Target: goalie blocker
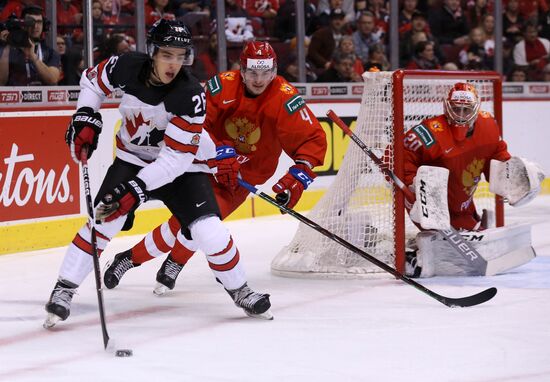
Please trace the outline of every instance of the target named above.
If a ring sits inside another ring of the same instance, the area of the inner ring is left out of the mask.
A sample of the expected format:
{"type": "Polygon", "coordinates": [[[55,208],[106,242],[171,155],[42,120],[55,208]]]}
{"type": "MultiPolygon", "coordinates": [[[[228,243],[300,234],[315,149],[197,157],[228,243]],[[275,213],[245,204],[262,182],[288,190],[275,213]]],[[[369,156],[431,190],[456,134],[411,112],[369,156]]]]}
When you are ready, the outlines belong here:
{"type": "MultiPolygon", "coordinates": [[[[489,276],[504,272],[524,264],[536,257],[535,252],[531,245],[531,226],[527,224],[488,229],[480,232],[469,231],[460,233],[463,239],[471,244],[487,262],[487,267],[484,275],[489,276]]],[[[433,231],[425,231],[419,233],[416,238],[418,249],[416,254],[418,267],[421,267],[420,277],[447,276],[470,276],[479,275],[477,268],[463,257],[457,255],[454,249],[440,233],[433,231]]]]}

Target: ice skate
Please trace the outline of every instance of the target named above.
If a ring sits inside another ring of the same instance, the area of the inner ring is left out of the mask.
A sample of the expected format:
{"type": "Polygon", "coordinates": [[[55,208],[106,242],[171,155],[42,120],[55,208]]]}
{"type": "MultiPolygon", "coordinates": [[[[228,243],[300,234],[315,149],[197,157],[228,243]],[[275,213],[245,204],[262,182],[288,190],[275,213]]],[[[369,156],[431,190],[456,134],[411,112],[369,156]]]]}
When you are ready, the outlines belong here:
{"type": "Polygon", "coordinates": [[[48,314],[43,326],[43,327],[47,329],[51,328],[57,324],[57,322],[66,320],[70,314],[70,305],[77,286],[67,281],[58,281],[55,286],[45,307],[48,314]]]}
{"type": "Polygon", "coordinates": [[[134,264],[131,259],[132,255],[131,249],[123,252],[116,255],[112,263],[108,264],[106,270],[104,274],[104,284],[106,288],[111,289],[115,288],[119,283],[122,277],[128,270],[140,265],[142,264],[134,264]]]}
{"type": "Polygon", "coordinates": [[[171,254],[169,254],[161,266],[157,273],[156,279],[157,283],[153,293],[159,296],[165,294],[168,290],[172,290],[174,288],[176,280],[183,266],[172,260],[171,254]]]}
{"type": "Polygon", "coordinates": [[[273,320],[273,316],[269,309],[271,306],[269,298],[270,294],[261,294],[255,292],[246,284],[235,290],[226,290],[235,303],[235,305],[243,309],[246,314],[251,317],[269,320],[273,320]]]}

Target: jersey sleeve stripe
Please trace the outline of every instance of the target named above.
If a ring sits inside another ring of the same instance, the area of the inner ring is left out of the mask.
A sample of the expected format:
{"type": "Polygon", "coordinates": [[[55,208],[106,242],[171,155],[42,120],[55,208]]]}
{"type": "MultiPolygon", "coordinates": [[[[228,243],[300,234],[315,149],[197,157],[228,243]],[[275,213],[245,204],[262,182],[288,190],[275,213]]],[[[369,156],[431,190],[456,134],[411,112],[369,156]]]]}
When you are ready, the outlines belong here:
{"type": "Polygon", "coordinates": [[[103,80],[104,68],[108,61],[109,60],[104,60],[98,65],[98,69],[97,82],[101,89],[107,96],[111,94],[111,90],[106,86],[103,80]]]}
{"type": "Polygon", "coordinates": [[[187,132],[194,133],[201,133],[202,131],[202,125],[200,124],[191,124],[185,120],[179,117],[174,117],[170,122],[177,127],[187,132]]]}
{"type": "Polygon", "coordinates": [[[205,115],[197,116],[196,117],[192,117],[185,115],[180,115],[179,118],[183,119],[190,124],[198,124],[200,125],[204,124],[206,118],[205,115]]]}
{"type": "Polygon", "coordinates": [[[177,141],[168,136],[165,135],[164,140],[167,146],[175,150],[186,153],[190,153],[194,155],[196,155],[198,151],[198,146],[196,145],[184,144],[177,141]]]}
{"type": "Polygon", "coordinates": [[[209,255],[209,257],[221,256],[225,254],[231,249],[233,248],[233,240],[231,236],[228,244],[222,251],[209,255]]]}

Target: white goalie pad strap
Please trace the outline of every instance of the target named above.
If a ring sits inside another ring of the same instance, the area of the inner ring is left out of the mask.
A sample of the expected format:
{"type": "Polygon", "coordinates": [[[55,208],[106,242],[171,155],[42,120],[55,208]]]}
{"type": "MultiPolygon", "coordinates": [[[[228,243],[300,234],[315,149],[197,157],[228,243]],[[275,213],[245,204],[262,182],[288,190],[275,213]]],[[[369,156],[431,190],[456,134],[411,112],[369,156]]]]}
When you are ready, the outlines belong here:
{"type": "MultiPolygon", "coordinates": [[[[531,245],[531,226],[527,224],[488,229],[480,232],[462,232],[461,235],[463,239],[473,245],[474,247],[487,262],[487,267],[485,275],[489,276],[505,272],[526,263],[535,257],[535,253],[531,245]]],[[[418,265],[422,267],[421,277],[444,276],[471,276],[479,274],[464,257],[458,255],[448,242],[444,240],[442,235],[433,231],[426,231],[418,234],[416,239],[418,247],[417,257],[418,265]]]]}
{"type": "Polygon", "coordinates": [[[411,219],[425,229],[450,229],[450,219],[448,205],[448,182],[449,170],[441,167],[427,166],[421,166],[418,169],[414,182],[416,200],[409,214],[411,219]]]}
{"type": "Polygon", "coordinates": [[[490,191],[507,199],[510,206],[520,206],[525,204],[532,200],[540,191],[541,184],[545,177],[545,175],[540,166],[523,158],[517,157],[512,157],[507,161],[503,162],[495,160],[491,160],[490,169],[490,191]]]}

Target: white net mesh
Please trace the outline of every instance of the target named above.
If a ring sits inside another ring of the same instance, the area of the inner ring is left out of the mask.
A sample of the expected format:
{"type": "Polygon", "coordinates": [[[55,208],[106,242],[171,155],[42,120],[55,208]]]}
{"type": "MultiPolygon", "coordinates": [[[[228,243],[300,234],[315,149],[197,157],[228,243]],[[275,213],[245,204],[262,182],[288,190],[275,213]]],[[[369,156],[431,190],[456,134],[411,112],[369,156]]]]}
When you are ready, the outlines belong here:
{"type": "MultiPolygon", "coordinates": [[[[307,216],[328,230],[389,265],[395,267],[395,217],[393,188],[378,168],[356,144],[350,142],[340,169],[329,189],[307,216]]],[[[305,225],[301,223],[291,243],[272,260],[272,272],[281,276],[327,278],[357,278],[383,271],[373,264],[305,225]]],[[[395,151],[402,148],[393,146],[394,127],[393,72],[364,73],[365,85],[356,127],[350,126],[362,141],[381,159],[385,151],[390,155],[384,159],[393,171],[395,151]]],[[[403,86],[404,112],[404,131],[414,127],[424,119],[443,113],[443,100],[452,85],[460,79],[465,81],[469,78],[444,79],[436,77],[429,79],[405,78],[403,86]]],[[[482,103],[482,110],[493,113],[493,82],[486,80],[467,81],[476,84],[482,103]]],[[[481,214],[481,209],[494,210],[494,197],[489,195],[488,188],[485,183],[476,194],[476,204],[481,214]]],[[[406,238],[414,237],[417,230],[406,216],[406,238]]]]}

